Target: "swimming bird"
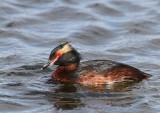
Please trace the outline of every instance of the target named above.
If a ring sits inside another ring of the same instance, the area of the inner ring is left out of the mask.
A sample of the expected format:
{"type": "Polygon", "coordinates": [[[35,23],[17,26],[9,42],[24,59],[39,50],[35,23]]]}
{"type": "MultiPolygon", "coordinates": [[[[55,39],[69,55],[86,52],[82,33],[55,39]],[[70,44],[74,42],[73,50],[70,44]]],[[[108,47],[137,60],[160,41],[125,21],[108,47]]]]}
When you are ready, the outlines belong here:
{"type": "Polygon", "coordinates": [[[54,72],[53,71],[52,78],[55,80],[61,83],[74,83],[84,85],[89,85],[93,86],[98,85],[110,84],[124,82],[131,82],[136,83],[141,81],[144,79],[149,77],[150,75],[144,72],[143,72],[136,68],[125,64],[114,61],[108,60],[91,60],[83,62],[80,62],[81,58],[80,53],[74,48],[72,46],[69,42],[67,42],[59,45],[52,50],[49,56],[49,59],[47,63],[41,68],[44,69],[52,65],[58,65],[58,66],[54,72]]]}

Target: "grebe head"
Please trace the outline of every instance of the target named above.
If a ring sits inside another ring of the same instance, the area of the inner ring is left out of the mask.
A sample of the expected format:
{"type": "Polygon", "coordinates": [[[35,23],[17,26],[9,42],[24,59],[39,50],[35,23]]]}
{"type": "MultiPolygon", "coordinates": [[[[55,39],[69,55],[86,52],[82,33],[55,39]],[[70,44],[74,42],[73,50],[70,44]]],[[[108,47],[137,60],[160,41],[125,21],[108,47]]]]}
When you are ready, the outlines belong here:
{"type": "Polygon", "coordinates": [[[80,55],[77,51],[77,50],[72,47],[69,42],[65,42],[67,43],[63,43],[59,45],[51,51],[49,58],[48,63],[43,66],[42,69],[44,69],[48,67],[48,66],[55,65],[66,66],[72,64],[78,64],[80,61],[80,55]]]}

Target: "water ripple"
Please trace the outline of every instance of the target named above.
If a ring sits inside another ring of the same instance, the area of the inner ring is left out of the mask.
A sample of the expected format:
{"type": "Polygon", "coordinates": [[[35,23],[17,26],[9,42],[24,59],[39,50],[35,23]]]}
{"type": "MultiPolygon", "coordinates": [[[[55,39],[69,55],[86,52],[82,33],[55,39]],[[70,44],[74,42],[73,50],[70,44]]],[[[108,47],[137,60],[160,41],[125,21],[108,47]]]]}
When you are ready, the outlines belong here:
{"type": "Polygon", "coordinates": [[[150,0],[141,1],[137,0],[132,1],[128,0],[120,1],[110,0],[106,1],[102,0],[97,1],[95,0],[42,0],[7,0],[1,1],[0,8],[1,17],[0,18],[0,76],[0,112],[4,113],[16,113],[14,112],[32,113],[39,112],[37,113],[69,112],[86,112],[131,113],[147,112],[150,113],[158,113],[160,108],[159,92],[160,66],[159,56],[160,52],[160,21],[159,0],[150,1],[150,0]],[[47,62],[50,51],[57,45],[66,41],[71,41],[74,47],[80,52],[83,57],[83,61],[94,59],[107,59],[119,61],[136,67],[153,75],[152,77],[138,84],[128,87],[124,85],[116,87],[84,87],[74,84],[59,84],[50,77],[56,66],[54,66],[43,71],[39,69],[47,62]]]}

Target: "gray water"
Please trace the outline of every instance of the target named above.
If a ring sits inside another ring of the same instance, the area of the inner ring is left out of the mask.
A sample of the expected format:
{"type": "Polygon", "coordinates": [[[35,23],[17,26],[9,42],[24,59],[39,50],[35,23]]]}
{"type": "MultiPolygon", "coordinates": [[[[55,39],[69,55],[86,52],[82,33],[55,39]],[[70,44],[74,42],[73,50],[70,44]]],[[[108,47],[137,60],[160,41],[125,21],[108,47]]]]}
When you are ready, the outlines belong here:
{"type": "Polygon", "coordinates": [[[1,0],[0,3],[0,113],[55,113],[59,112],[68,113],[98,113],[152,113],[160,113],[160,0],[1,0]],[[146,80],[127,88],[116,90],[102,89],[104,90],[97,90],[93,88],[85,88],[81,86],[74,85],[54,84],[49,81],[52,71],[56,69],[56,65],[43,71],[39,70],[47,60],[51,50],[59,44],[66,41],[71,41],[72,45],[80,52],[83,58],[83,61],[94,59],[106,59],[113,60],[131,65],[145,72],[152,74],[153,76],[146,80]]]}

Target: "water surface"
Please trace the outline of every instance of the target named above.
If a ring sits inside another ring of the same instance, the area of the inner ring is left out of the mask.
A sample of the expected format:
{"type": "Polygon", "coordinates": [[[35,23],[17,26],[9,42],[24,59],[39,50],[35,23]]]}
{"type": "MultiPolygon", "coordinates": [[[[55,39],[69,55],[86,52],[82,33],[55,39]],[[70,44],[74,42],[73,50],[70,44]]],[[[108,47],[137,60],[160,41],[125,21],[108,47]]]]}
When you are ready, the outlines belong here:
{"type": "Polygon", "coordinates": [[[132,1],[128,0],[79,0],[2,0],[0,6],[0,76],[0,113],[49,113],[62,112],[73,113],[77,112],[80,113],[84,112],[93,113],[101,112],[108,113],[138,113],[142,112],[149,113],[160,113],[160,107],[160,60],[160,1],[158,0],[141,0],[143,1],[136,0],[132,1]],[[47,60],[50,52],[56,45],[66,41],[71,41],[73,45],[81,54],[84,60],[82,61],[94,59],[109,59],[125,63],[138,68],[145,72],[152,74],[152,77],[133,86],[116,90],[89,88],[74,85],[54,84],[48,81],[52,72],[57,67],[53,67],[42,71],[40,69],[47,60]]]}

